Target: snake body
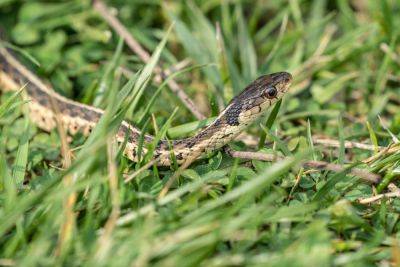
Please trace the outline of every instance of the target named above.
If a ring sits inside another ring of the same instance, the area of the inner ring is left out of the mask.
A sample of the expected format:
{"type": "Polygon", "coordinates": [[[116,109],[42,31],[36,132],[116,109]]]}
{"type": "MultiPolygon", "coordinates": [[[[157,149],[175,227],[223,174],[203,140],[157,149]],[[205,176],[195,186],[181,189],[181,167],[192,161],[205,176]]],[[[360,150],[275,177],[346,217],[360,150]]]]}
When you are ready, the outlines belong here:
{"type": "MultiPolygon", "coordinates": [[[[172,162],[171,154],[173,153],[178,164],[194,160],[206,151],[212,151],[223,146],[235,138],[238,134],[285,94],[291,84],[292,76],[286,72],[279,72],[268,75],[263,75],[248,85],[240,94],[233,98],[229,104],[210,125],[200,131],[192,137],[168,142],[162,139],[154,151],[154,156],[158,165],[169,166],[172,162]]],[[[28,100],[30,118],[38,127],[46,131],[50,131],[56,127],[56,116],[53,106],[58,107],[62,125],[72,135],[81,132],[88,136],[103,114],[103,110],[73,101],[58,94],[49,86],[43,83],[40,79],[24,66],[5,48],[0,46],[0,90],[7,91],[17,91],[25,84],[25,94],[28,100]]],[[[141,132],[136,128],[124,120],[118,130],[116,136],[117,141],[121,143],[128,137],[124,153],[131,161],[138,161],[137,154],[141,132]]],[[[143,155],[147,152],[146,143],[152,142],[154,138],[146,134],[144,138],[143,155]]]]}

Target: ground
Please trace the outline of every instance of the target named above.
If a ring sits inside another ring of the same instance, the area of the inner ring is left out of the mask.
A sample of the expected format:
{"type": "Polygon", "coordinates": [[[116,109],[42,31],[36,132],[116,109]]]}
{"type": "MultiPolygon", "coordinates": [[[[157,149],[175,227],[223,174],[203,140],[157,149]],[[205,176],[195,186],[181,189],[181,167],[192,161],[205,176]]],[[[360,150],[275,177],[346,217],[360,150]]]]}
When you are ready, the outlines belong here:
{"type": "Polygon", "coordinates": [[[400,43],[399,39],[400,5],[396,0],[337,0],[205,1],[117,0],[104,2],[108,7],[104,13],[100,1],[30,1],[4,0],[0,3],[0,24],[6,42],[29,68],[59,93],[76,101],[106,109],[107,114],[88,139],[81,135],[66,138],[56,130],[48,133],[36,128],[26,115],[25,102],[11,92],[0,96],[0,265],[33,266],[63,265],[146,266],[232,266],[239,265],[285,266],[400,266],[399,134],[400,130],[400,43]],[[208,154],[182,172],[178,179],[171,180],[178,167],[140,168],[152,159],[150,154],[139,164],[131,162],[120,153],[121,146],[112,142],[117,112],[141,129],[160,138],[176,139],[189,136],[210,121],[228,102],[258,75],[287,70],[295,77],[292,88],[280,104],[246,131],[246,137],[229,144],[231,149],[279,157],[278,161],[234,158],[223,150],[208,154]],[[115,16],[128,31],[107,22],[107,16],[115,16]],[[195,104],[191,109],[185,101],[182,92],[195,104]],[[316,161],[331,164],[317,168],[316,161]],[[133,37],[142,49],[129,42],[133,37]],[[368,178],[377,176],[379,180],[371,182],[368,178]]]}

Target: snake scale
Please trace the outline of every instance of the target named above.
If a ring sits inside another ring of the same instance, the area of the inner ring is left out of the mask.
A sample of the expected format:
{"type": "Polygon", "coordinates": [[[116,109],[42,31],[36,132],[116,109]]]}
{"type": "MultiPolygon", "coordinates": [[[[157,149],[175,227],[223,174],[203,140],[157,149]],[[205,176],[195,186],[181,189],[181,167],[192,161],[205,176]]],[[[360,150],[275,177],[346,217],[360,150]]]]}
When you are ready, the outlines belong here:
{"type": "MultiPolygon", "coordinates": [[[[256,119],[269,107],[282,97],[287,92],[292,80],[292,75],[285,71],[261,76],[248,85],[242,92],[232,99],[228,105],[209,126],[204,128],[192,137],[172,141],[168,143],[165,139],[160,141],[154,152],[154,156],[158,165],[167,166],[172,164],[171,151],[174,155],[178,164],[194,160],[206,151],[213,151],[227,144],[256,119]]],[[[40,128],[46,131],[51,131],[56,126],[54,102],[58,108],[63,126],[72,135],[81,132],[88,136],[103,114],[103,110],[73,101],[58,94],[18,61],[8,49],[0,46],[0,90],[7,91],[17,91],[25,84],[25,94],[28,100],[30,119],[40,128]]],[[[141,132],[136,128],[124,120],[118,130],[116,136],[117,141],[121,143],[128,137],[124,153],[131,161],[138,161],[137,153],[141,132]]],[[[146,144],[152,142],[153,137],[146,134],[144,138],[143,154],[147,153],[146,144]]]]}

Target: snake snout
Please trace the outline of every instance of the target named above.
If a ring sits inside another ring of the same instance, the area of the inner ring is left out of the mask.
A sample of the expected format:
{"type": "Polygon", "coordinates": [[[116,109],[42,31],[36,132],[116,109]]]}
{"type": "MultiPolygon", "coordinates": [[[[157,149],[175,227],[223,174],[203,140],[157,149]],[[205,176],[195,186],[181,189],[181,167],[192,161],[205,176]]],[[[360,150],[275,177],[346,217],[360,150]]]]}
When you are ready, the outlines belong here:
{"type": "Polygon", "coordinates": [[[286,84],[290,84],[292,82],[293,78],[291,74],[287,72],[279,72],[272,75],[274,76],[273,78],[279,82],[282,82],[286,84]]]}
{"type": "Polygon", "coordinates": [[[293,79],[292,75],[291,74],[287,72],[283,72],[283,81],[286,83],[291,83],[293,79]]]}

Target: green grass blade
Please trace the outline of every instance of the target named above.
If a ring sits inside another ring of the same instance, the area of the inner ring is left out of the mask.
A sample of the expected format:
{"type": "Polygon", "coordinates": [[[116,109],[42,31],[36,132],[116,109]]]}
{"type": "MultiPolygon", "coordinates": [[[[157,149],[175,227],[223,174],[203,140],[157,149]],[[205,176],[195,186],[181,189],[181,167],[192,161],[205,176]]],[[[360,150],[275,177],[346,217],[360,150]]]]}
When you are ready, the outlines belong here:
{"type": "Polygon", "coordinates": [[[20,96],[22,92],[25,88],[25,86],[22,87],[22,88],[17,91],[13,93],[13,95],[9,98],[2,104],[0,106],[0,118],[3,117],[6,112],[26,102],[22,101],[17,101],[20,96]]]}
{"type": "MultiPolygon", "coordinates": [[[[279,112],[280,107],[282,102],[281,98],[275,105],[267,119],[265,124],[265,128],[270,129],[272,128],[272,126],[276,119],[279,112]]],[[[260,139],[258,145],[258,149],[260,149],[264,147],[267,133],[264,130],[260,135],[260,139]]]]}
{"type": "Polygon", "coordinates": [[[29,142],[29,122],[28,118],[25,118],[24,132],[21,135],[19,139],[19,144],[15,160],[13,166],[12,177],[18,188],[22,188],[22,185],[25,178],[25,174],[28,160],[29,142]]]}

